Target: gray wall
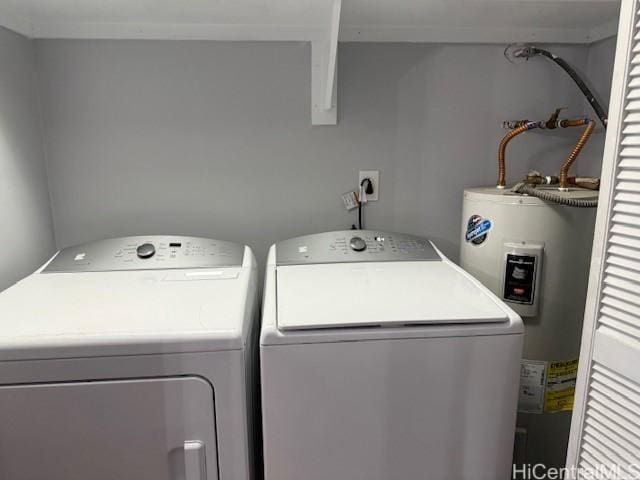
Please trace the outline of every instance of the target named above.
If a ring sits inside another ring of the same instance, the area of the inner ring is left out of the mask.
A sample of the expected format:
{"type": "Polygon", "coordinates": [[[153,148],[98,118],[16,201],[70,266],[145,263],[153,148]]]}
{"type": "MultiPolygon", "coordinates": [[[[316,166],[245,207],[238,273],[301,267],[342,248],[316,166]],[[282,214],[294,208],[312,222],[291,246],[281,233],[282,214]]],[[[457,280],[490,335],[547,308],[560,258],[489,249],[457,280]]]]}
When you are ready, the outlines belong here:
{"type": "Polygon", "coordinates": [[[20,36],[0,27],[0,227],[2,252],[0,256],[0,291],[37,268],[54,250],[54,244],[50,205],[46,177],[39,112],[36,77],[35,48],[33,43],[20,36]]]}
{"type": "MultiPolygon", "coordinates": [[[[607,108],[609,104],[613,67],[615,56],[616,38],[612,38],[589,45],[586,73],[589,85],[597,99],[607,108]]],[[[578,160],[582,166],[582,171],[589,175],[600,176],[605,137],[605,130],[598,124],[593,137],[587,145],[578,160]]],[[[596,118],[590,106],[585,100],[585,113],[596,118]]]]}
{"type": "MultiPolygon", "coordinates": [[[[556,106],[568,106],[570,114],[581,115],[586,111],[581,95],[562,71],[542,58],[513,66],[502,57],[503,46],[398,44],[341,44],[339,56],[339,126],[314,127],[310,125],[310,50],[305,43],[225,43],[194,41],[110,41],[58,40],[37,42],[48,166],[57,241],[62,246],[108,236],[175,232],[248,242],[262,261],[269,245],[279,239],[317,231],[348,228],[356,217],[343,209],[339,195],[355,186],[359,169],[381,169],[380,201],[366,208],[367,227],[430,235],[446,253],[457,259],[462,189],[468,186],[487,185],[496,181],[496,146],[503,133],[501,120],[515,118],[545,119],[556,106]]],[[[577,138],[573,133],[534,133],[514,141],[508,152],[509,179],[514,182],[533,166],[554,173],[577,138]]],[[[586,72],[593,57],[585,46],[550,46],[579,69],[586,72]]]]}

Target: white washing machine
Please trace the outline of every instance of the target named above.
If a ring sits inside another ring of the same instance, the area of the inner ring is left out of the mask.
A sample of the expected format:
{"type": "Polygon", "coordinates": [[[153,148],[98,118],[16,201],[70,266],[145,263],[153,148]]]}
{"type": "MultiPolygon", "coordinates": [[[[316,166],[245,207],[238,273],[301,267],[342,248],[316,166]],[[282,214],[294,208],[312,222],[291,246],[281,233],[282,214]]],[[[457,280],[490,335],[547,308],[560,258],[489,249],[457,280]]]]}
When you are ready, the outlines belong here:
{"type": "Polygon", "coordinates": [[[251,341],[255,338],[256,264],[251,249],[242,245],[203,238],[168,236],[150,236],[104,240],[62,250],[41,269],[0,294],[0,479],[15,480],[243,480],[251,478],[254,381],[251,341]]]}
{"type": "Polygon", "coordinates": [[[375,480],[410,479],[447,480],[506,480],[510,478],[523,333],[522,319],[477,281],[447,259],[426,238],[374,231],[340,231],[296,238],[277,243],[270,250],[266,273],[260,349],[265,480],[375,480]]]}

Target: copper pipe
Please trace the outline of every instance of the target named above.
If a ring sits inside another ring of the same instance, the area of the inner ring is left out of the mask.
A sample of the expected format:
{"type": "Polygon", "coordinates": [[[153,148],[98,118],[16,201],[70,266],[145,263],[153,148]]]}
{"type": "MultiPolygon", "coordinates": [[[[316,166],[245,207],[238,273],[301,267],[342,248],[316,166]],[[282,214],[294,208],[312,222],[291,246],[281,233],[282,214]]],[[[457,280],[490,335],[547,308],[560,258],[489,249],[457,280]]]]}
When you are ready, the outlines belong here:
{"type": "MultiPolygon", "coordinates": [[[[579,177],[571,176],[567,178],[568,185],[586,189],[598,191],[599,190],[600,184],[600,178],[594,177],[579,177]]],[[[559,177],[555,176],[529,175],[522,182],[527,185],[539,186],[554,185],[559,185],[559,177]]]]}
{"type": "Polygon", "coordinates": [[[566,120],[560,123],[561,125],[566,122],[566,126],[578,126],[581,124],[579,123],[574,124],[574,122],[582,122],[582,125],[586,124],[587,125],[572,151],[563,164],[560,171],[560,189],[567,189],[569,184],[568,179],[568,174],[569,170],[576,159],[589,139],[595,127],[595,121],[586,119],[580,120],[566,120]]]}
{"type": "Polygon", "coordinates": [[[600,178],[594,177],[568,177],[567,181],[569,185],[576,186],[581,188],[598,191],[599,190],[600,184],[600,178]]]}
{"type": "Polygon", "coordinates": [[[560,125],[562,128],[573,127],[577,127],[585,125],[587,125],[590,120],[586,118],[581,118],[577,119],[565,119],[561,121],[560,120],[560,125]]]}
{"type": "Polygon", "coordinates": [[[506,120],[508,121],[503,121],[502,125],[503,129],[508,130],[512,130],[523,126],[530,122],[528,121],[530,120],[506,120]]]}
{"type": "Polygon", "coordinates": [[[504,136],[499,145],[498,156],[498,175],[497,188],[504,188],[506,185],[506,176],[505,153],[507,144],[514,138],[522,133],[526,132],[526,131],[537,127],[536,122],[529,122],[510,131],[504,136]]]}

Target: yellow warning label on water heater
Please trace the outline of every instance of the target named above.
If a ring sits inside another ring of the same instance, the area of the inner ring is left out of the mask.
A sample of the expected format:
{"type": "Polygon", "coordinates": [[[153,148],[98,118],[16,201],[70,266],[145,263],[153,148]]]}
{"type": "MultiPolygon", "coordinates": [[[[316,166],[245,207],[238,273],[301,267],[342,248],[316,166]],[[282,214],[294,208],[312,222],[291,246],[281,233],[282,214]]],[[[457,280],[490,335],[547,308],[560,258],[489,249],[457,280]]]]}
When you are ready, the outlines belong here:
{"type": "Polygon", "coordinates": [[[578,365],[578,359],[561,362],[549,362],[548,366],[546,382],[544,411],[549,412],[571,411],[573,407],[578,365]]]}

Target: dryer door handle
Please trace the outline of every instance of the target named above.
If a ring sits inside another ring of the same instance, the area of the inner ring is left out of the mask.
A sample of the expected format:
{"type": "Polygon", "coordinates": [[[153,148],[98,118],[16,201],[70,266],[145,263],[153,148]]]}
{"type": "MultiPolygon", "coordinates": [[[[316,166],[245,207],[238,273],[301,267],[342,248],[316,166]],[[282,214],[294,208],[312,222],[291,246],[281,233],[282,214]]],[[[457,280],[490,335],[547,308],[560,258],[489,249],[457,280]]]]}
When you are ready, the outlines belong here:
{"type": "Polygon", "coordinates": [[[185,480],[207,480],[206,455],[206,451],[204,442],[197,440],[189,440],[184,442],[185,480]]]}

